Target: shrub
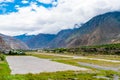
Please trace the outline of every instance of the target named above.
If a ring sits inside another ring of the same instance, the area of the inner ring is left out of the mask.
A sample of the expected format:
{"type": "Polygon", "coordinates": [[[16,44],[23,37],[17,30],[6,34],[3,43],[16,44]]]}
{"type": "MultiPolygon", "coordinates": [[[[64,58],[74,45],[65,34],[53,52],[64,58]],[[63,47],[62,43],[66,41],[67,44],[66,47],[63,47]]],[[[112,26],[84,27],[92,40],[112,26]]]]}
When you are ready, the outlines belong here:
{"type": "Polygon", "coordinates": [[[5,60],[5,56],[2,54],[0,54],[0,60],[3,61],[5,60]]]}
{"type": "Polygon", "coordinates": [[[25,55],[25,52],[18,50],[10,50],[9,53],[9,55],[25,55]]]}

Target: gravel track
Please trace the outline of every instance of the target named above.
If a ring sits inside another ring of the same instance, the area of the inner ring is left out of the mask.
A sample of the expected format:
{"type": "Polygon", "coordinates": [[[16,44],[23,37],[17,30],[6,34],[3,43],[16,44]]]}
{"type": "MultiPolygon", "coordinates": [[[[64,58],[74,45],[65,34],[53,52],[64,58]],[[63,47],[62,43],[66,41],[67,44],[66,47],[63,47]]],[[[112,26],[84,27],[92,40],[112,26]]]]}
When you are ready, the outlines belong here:
{"type": "Polygon", "coordinates": [[[31,73],[35,74],[33,73],[49,72],[64,71],[69,70],[73,70],[77,71],[80,70],[85,71],[90,70],[86,68],[82,68],[78,67],[65,64],[52,61],[51,61],[47,59],[41,59],[36,57],[30,56],[7,56],[6,58],[8,63],[11,70],[11,74],[24,74],[31,73]]]}

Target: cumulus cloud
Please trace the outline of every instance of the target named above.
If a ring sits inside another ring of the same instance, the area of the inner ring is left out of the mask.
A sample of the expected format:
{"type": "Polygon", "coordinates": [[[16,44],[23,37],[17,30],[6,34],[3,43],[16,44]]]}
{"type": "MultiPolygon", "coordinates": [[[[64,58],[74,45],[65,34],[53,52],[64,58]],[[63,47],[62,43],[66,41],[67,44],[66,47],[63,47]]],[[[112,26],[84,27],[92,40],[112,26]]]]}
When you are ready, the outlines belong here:
{"type": "MultiPolygon", "coordinates": [[[[0,32],[9,35],[17,35],[25,33],[31,34],[46,33],[52,33],[50,34],[56,33],[61,30],[64,29],[73,28],[76,23],[78,24],[83,23],[84,23],[93,17],[97,15],[102,14],[107,12],[116,11],[120,11],[120,1],[118,0],[58,0],[58,2],[54,4],[57,4],[57,6],[50,8],[46,8],[42,6],[37,6],[37,4],[35,3],[31,3],[31,5],[26,7],[17,7],[18,11],[18,12],[11,13],[7,15],[0,15],[0,32]]],[[[38,0],[46,3],[51,3],[51,0],[38,0]]]]}

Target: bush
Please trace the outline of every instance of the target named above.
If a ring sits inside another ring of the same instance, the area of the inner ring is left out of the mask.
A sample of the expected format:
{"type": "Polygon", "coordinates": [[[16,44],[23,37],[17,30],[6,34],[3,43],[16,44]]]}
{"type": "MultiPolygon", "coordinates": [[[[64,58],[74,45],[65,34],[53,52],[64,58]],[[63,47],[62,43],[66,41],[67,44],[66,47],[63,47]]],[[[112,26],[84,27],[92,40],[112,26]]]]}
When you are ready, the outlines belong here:
{"type": "Polygon", "coordinates": [[[2,54],[0,54],[0,60],[3,61],[5,60],[5,56],[2,54]]]}
{"type": "Polygon", "coordinates": [[[18,50],[10,50],[9,53],[9,55],[25,55],[25,52],[18,50]]]}

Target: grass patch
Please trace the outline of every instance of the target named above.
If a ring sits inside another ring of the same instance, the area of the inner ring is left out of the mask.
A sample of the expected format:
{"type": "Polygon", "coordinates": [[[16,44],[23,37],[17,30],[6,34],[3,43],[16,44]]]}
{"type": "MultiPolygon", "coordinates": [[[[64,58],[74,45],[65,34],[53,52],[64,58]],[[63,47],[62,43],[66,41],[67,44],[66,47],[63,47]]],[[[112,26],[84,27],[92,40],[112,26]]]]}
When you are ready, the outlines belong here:
{"type": "Polygon", "coordinates": [[[7,62],[3,61],[0,61],[0,75],[9,75],[10,74],[10,70],[8,65],[7,62]]]}
{"type": "MultiPolygon", "coordinates": [[[[99,79],[94,76],[98,76],[101,74],[99,73],[89,73],[77,71],[76,72],[74,71],[61,71],[63,72],[59,72],[47,73],[33,74],[29,73],[31,74],[19,75],[14,75],[0,76],[0,80],[107,80],[105,79],[99,78],[99,79]]],[[[106,74],[106,73],[102,76],[107,76],[111,78],[112,78],[112,75],[110,74],[106,74]]]]}

